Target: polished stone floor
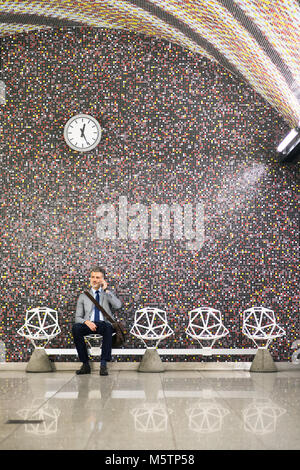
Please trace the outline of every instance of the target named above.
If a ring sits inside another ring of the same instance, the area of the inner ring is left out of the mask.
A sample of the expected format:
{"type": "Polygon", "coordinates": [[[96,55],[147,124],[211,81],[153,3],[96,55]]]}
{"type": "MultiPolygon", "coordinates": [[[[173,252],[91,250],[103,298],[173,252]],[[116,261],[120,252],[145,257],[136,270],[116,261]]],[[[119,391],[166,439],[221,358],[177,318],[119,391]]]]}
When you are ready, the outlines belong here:
{"type": "Polygon", "coordinates": [[[101,377],[96,370],[90,375],[76,376],[74,371],[61,371],[37,374],[20,371],[0,371],[0,449],[35,449],[82,449],[129,450],[152,449],[158,450],[225,449],[300,449],[300,369],[293,369],[269,373],[252,373],[243,370],[221,371],[166,371],[162,373],[143,373],[135,371],[113,370],[108,377],[101,377]]]}

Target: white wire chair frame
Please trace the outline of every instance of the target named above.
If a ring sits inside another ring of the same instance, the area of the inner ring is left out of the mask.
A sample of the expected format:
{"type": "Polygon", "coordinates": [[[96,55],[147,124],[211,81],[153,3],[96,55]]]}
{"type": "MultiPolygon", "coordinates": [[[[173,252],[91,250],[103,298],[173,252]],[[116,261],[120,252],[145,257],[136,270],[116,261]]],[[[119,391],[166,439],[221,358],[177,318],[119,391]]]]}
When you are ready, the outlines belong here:
{"type": "Polygon", "coordinates": [[[102,336],[99,334],[90,334],[85,336],[84,337],[84,338],[87,343],[88,347],[92,349],[95,348],[95,342],[97,345],[96,347],[100,347],[102,344],[102,336]]]}
{"type": "MultiPolygon", "coordinates": [[[[98,347],[98,348],[102,346],[102,342],[103,338],[101,334],[96,333],[92,333],[85,336],[84,337],[85,341],[86,339],[87,344],[90,349],[94,350],[95,347],[98,347]],[[96,342],[96,346],[95,345],[96,342]]],[[[112,336],[116,335],[116,334],[115,330],[112,334],[112,336]]]]}
{"type": "Polygon", "coordinates": [[[155,342],[154,348],[157,348],[159,343],[164,339],[165,339],[175,333],[173,330],[168,324],[166,311],[157,308],[149,307],[145,307],[136,311],[135,314],[134,324],[129,332],[140,339],[141,339],[146,348],[148,348],[147,341],[155,342]]]}
{"type": "Polygon", "coordinates": [[[52,339],[56,336],[61,332],[58,322],[58,314],[56,310],[46,307],[37,307],[26,310],[25,321],[23,326],[17,330],[18,334],[30,340],[30,341],[36,349],[41,349],[45,347],[49,342],[52,339]],[[43,346],[38,346],[39,342],[43,342],[43,346]]]}
{"type": "Polygon", "coordinates": [[[292,362],[295,364],[299,364],[300,362],[300,340],[298,339],[293,342],[291,346],[292,349],[297,349],[293,352],[292,357],[292,362]]]}
{"type": "Polygon", "coordinates": [[[202,348],[212,348],[216,341],[228,335],[230,331],[224,326],[222,318],[221,312],[211,307],[198,307],[188,312],[189,320],[188,325],[186,329],[186,335],[191,337],[197,340],[202,348]],[[204,341],[205,345],[202,344],[204,341]]]}
{"type": "Polygon", "coordinates": [[[278,324],[273,310],[263,307],[252,307],[243,311],[243,320],[242,333],[246,336],[252,340],[259,349],[267,349],[271,341],[277,338],[284,336],[286,333],[284,329],[280,326],[278,324]],[[263,347],[262,343],[266,343],[263,347]]]}

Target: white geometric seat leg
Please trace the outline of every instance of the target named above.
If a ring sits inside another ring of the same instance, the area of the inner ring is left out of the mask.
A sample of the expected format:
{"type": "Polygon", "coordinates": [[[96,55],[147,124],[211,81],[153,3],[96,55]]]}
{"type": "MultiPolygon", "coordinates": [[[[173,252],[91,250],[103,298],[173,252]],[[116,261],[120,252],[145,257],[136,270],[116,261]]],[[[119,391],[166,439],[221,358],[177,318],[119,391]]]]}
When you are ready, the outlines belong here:
{"type": "Polygon", "coordinates": [[[26,310],[25,322],[23,326],[17,330],[18,334],[30,340],[35,349],[29,362],[26,369],[27,372],[47,372],[53,370],[49,359],[44,349],[51,339],[58,335],[61,331],[61,330],[58,324],[58,315],[57,311],[47,307],[37,307],[26,310]]]}
{"type": "Polygon", "coordinates": [[[162,363],[157,352],[158,343],[164,339],[172,335],[174,332],[170,326],[168,325],[166,312],[160,309],[151,307],[147,307],[139,309],[135,313],[134,324],[129,332],[140,339],[146,347],[146,350],[139,367],[139,371],[146,372],[158,372],[164,370],[162,363]],[[147,343],[151,344],[153,345],[149,347],[147,343]]]}
{"type": "Polygon", "coordinates": [[[254,342],[258,349],[249,371],[258,372],[274,372],[277,370],[274,362],[268,350],[268,347],[271,341],[277,338],[284,336],[286,333],[284,329],[278,325],[274,312],[270,309],[263,307],[252,307],[243,311],[243,318],[242,333],[254,342]]]}
{"type": "Polygon", "coordinates": [[[210,307],[200,307],[188,312],[189,320],[188,326],[186,329],[186,334],[194,339],[198,341],[202,348],[207,349],[211,349],[217,340],[224,337],[229,334],[228,330],[224,325],[222,319],[221,313],[220,311],[210,307]]]}

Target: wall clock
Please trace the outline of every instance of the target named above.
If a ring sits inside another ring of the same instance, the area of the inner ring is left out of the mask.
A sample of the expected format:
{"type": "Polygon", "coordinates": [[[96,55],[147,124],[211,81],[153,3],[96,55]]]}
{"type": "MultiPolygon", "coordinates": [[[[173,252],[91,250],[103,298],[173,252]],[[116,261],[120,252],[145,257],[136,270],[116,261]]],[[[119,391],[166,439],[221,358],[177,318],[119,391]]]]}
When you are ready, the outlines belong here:
{"type": "Polygon", "coordinates": [[[89,115],[85,114],[77,114],[69,119],[65,125],[64,130],[64,136],[65,140],[69,147],[80,152],[87,152],[95,148],[99,143],[101,138],[102,132],[101,126],[97,120],[93,117],[89,115]]]}

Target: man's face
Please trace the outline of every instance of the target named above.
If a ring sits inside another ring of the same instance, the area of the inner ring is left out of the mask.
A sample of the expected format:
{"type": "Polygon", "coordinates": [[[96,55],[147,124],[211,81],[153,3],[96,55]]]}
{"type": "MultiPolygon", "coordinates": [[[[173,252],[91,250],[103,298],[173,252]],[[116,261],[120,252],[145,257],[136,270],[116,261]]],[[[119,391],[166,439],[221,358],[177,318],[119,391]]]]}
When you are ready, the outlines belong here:
{"type": "Polygon", "coordinates": [[[101,272],[93,272],[91,273],[90,282],[91,286],[95,289],[98,290],[102,285],[104,278],[103,273],[101,272]]]}

